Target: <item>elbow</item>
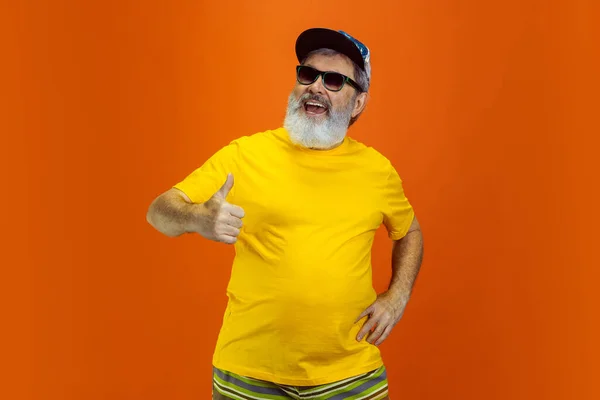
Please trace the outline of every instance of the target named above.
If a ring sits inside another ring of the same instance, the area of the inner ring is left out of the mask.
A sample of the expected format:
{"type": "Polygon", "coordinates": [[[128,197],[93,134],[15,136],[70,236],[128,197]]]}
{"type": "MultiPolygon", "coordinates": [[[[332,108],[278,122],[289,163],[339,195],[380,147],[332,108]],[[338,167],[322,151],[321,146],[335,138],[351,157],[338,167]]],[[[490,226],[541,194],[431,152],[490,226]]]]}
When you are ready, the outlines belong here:
{"type": "Polygon", "coordinates": [[[159,221],[160,217],[158,208],[156,203],[160,201],[160,198],[156,198],[149,206],[146,215],[146,222],[155,229],[161,233],[166,234],[160,225],[159,221]]]}
{"type": "Polygon", "coordinates": [[[151,208],[149,208],[146,214],[146,222],[154,228],[156,228],[155,224],[153,222],[153,212],[151,208]]]}
{"type": "Polygon", "coordinates": [[[148,208],[146,215],[146,222],[157,231],[164,235],[168,237],[175,237],[180,236],[181,232],[173,232],[173,231],[169,224],[165,219],[164,215],[161,214],[161,204],[162,200],[160,196],[152,202],[148,208]]]}
{"type": "Polygon", "coordinates": [[[150,205],[148,208],[146,215],[146,222],[154,228],[158,230],[158,228],[155,222],[156,220],[156,211],[155,206],[156,200],[154,200],[150,205]]]}

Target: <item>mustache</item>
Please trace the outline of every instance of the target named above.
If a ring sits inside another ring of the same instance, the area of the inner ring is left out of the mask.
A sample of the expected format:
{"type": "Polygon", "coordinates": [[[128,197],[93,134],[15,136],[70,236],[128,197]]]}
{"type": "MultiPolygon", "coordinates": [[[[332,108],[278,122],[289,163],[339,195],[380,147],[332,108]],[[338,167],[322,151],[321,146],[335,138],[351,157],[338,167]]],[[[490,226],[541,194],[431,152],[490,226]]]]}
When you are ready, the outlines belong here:
{"type": "Polygon", "coordinates": [[[306,93],[300,97],[296,102],[296,108],[298,108],[302,105],[306,103],[308,101],[316,101],[320,103],[325,105],[328,109],[331,109],[331,103],[324,97],[317,94],[306,93]]]}

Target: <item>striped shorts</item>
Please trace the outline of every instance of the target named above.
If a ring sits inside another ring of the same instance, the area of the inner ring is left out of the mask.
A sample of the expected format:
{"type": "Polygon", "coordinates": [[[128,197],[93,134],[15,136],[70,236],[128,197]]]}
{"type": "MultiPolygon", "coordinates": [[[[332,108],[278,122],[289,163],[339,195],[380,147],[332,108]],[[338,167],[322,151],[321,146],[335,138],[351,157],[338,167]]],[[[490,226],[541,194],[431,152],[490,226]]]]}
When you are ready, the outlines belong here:
{"type": "Polygon", "coordinates": [[[306,399],[315,400],[382,400],[388,398],[388,384],[385,365],[378,369],[356,376],[332,383],[315,386],[294,386],[278,384],[241,376],[236,374],[213,367],[213,399],[260,400],[282,400],[291,399],[302,400],[306,399]]]}

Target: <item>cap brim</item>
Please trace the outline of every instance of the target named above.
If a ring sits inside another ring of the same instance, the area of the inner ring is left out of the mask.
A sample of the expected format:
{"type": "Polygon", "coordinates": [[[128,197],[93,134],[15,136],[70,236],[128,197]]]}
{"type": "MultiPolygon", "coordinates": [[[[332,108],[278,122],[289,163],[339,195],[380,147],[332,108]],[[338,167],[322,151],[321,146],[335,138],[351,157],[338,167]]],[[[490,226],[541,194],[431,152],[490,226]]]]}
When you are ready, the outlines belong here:
{"type": "Polygon", "coordinates": [[[301,33],[297,39],[295,48],[298,61],[302,62],[311,51],[322,48],[326,48],[334,50],[347,56],[363,70],[365,69],[364,60],[358,47],[348,38],[341,33],[330,29],[322,28],[311,28],[301,33]]]}

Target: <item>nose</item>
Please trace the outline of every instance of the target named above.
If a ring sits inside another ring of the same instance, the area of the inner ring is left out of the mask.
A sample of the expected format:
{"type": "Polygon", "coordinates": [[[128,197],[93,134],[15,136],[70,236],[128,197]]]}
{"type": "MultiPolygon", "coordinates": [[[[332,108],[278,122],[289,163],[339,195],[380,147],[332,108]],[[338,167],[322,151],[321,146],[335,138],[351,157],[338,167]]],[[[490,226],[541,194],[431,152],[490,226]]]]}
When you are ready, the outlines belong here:
{"type": "Polygon", "coordinates": [[[323,84],[323,77],[322,75],[318,77],[317,78],[313,83],[309,85],[307,89],[310,93],[315,94],[325,94],[326,90],[326,89],[323,84]]]}

